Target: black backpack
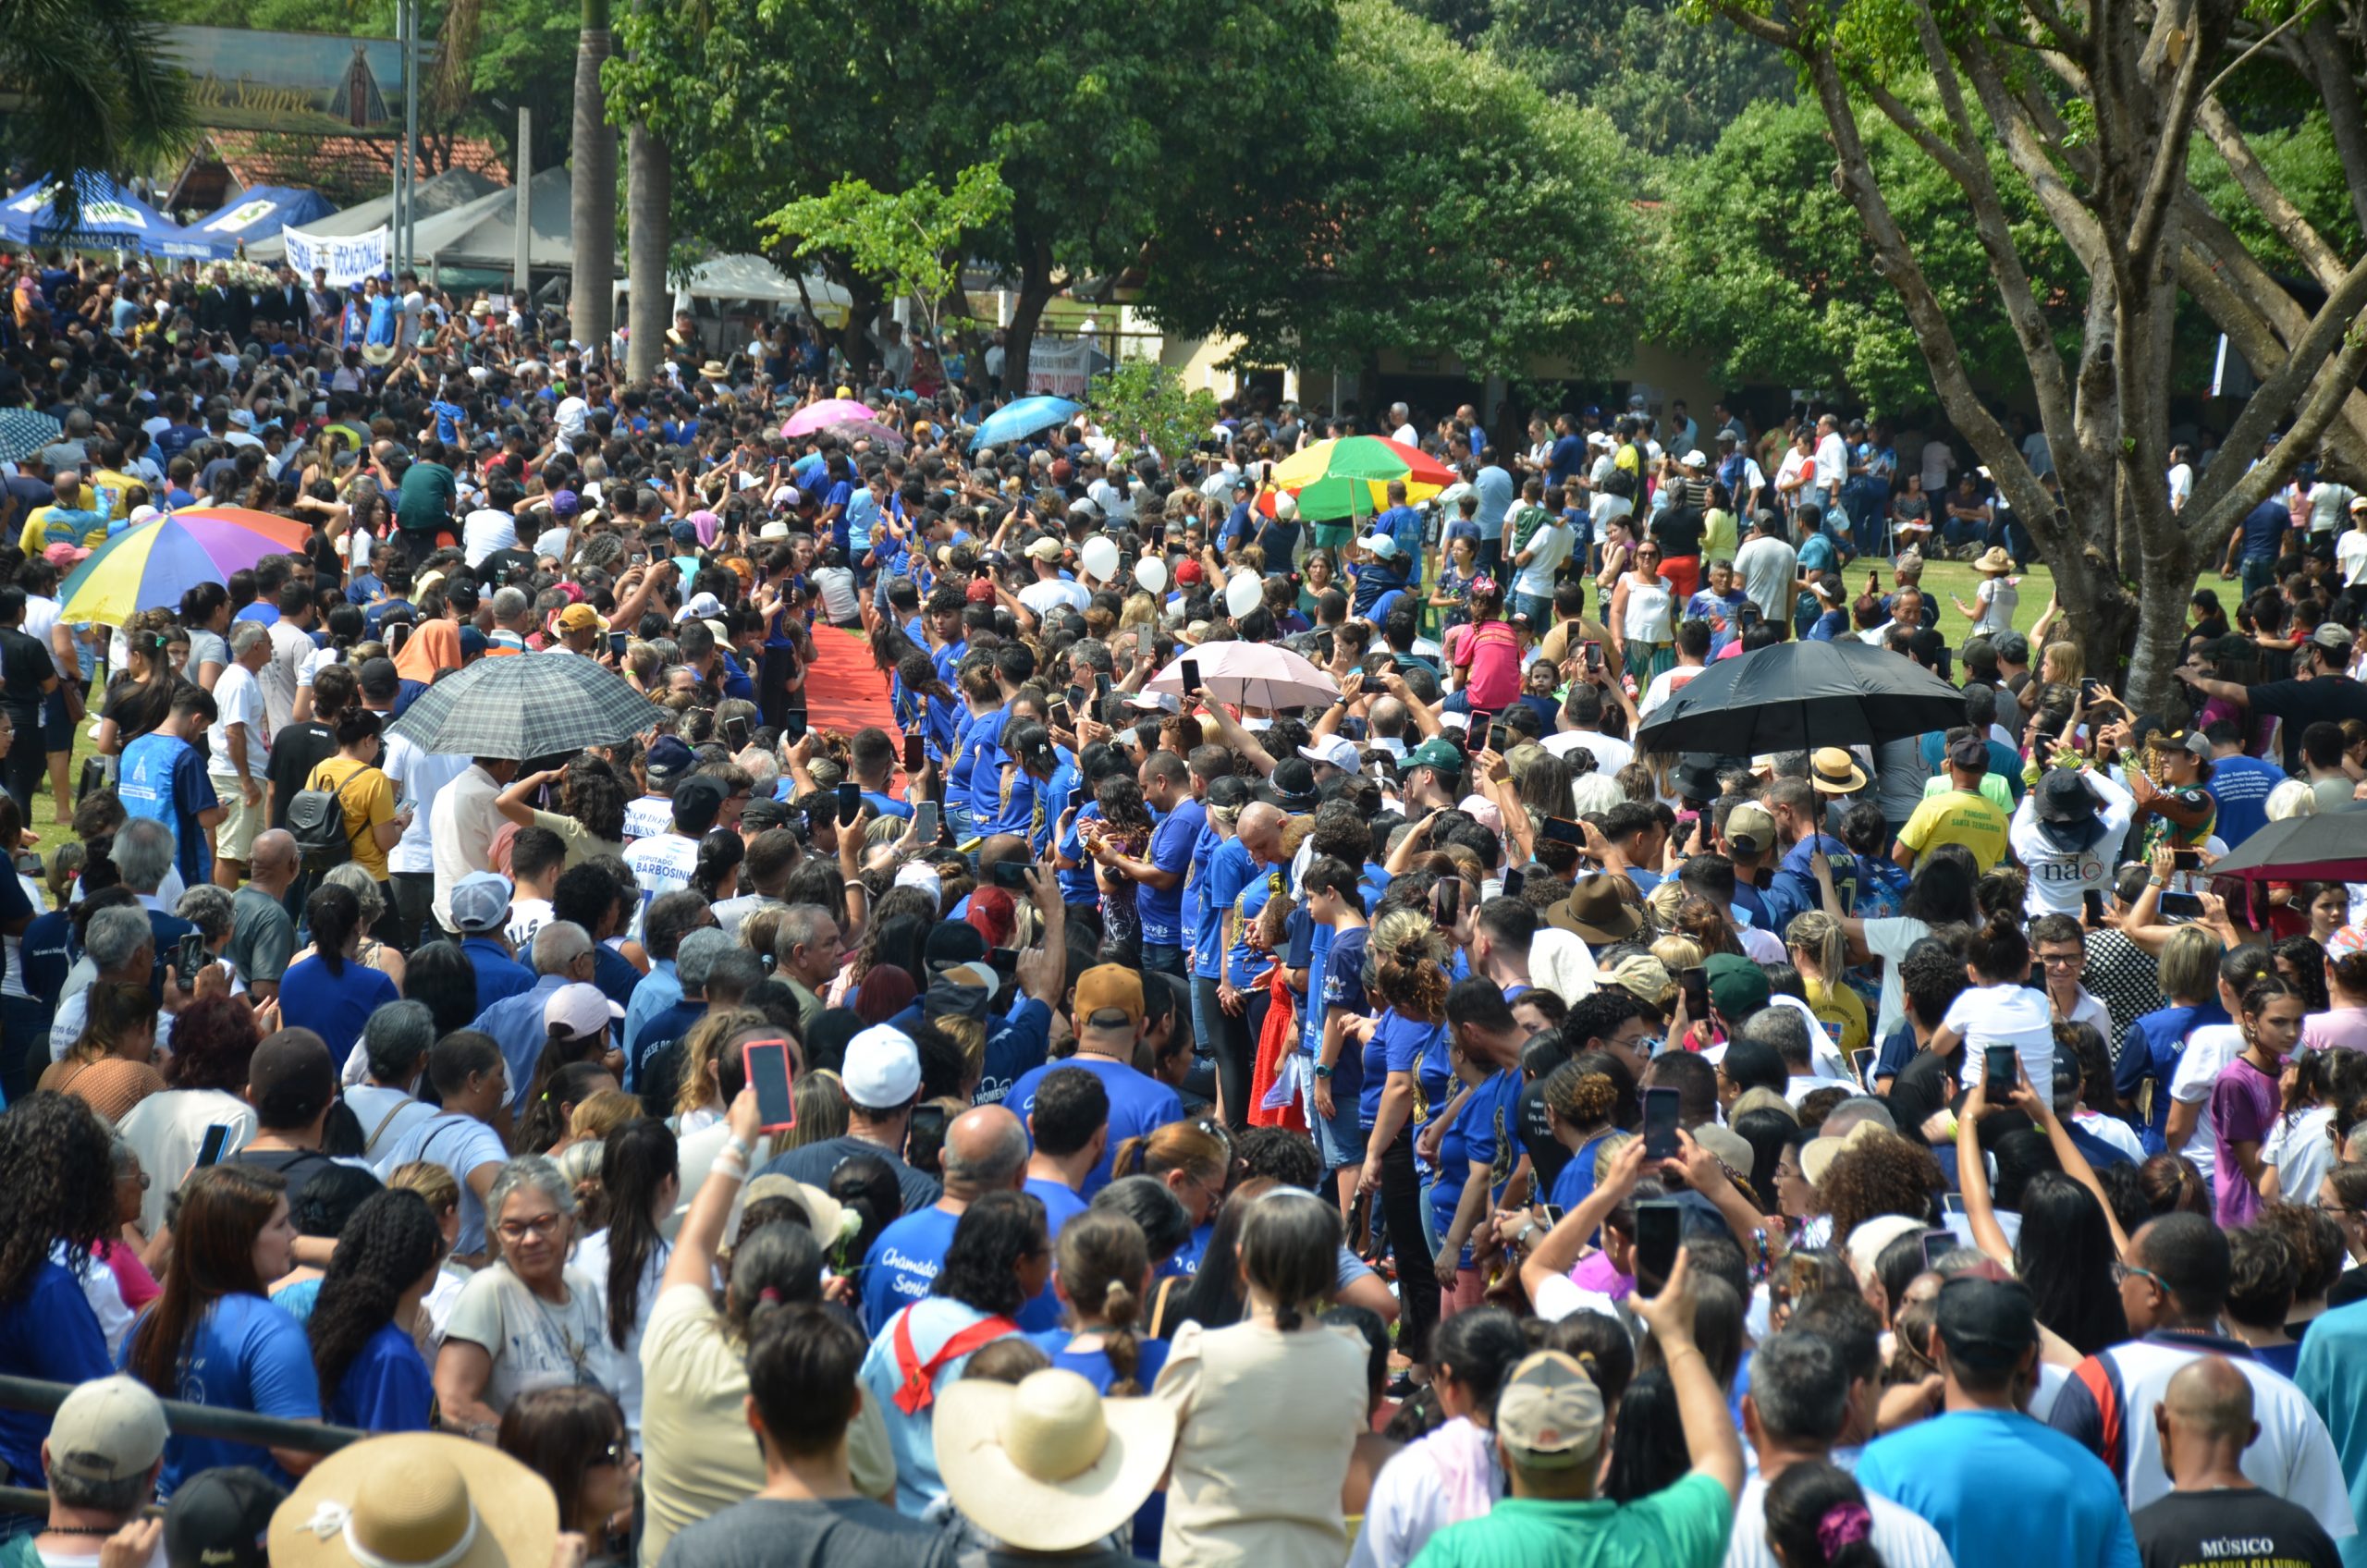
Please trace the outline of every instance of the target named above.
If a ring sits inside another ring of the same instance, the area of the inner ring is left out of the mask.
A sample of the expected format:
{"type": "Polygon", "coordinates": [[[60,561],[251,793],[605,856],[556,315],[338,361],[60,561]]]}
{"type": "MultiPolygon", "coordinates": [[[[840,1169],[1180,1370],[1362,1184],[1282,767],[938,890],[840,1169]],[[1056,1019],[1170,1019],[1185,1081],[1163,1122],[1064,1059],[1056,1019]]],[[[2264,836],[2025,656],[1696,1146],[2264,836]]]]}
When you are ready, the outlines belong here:
{"type": "Polygon", "coordinates": [[[351,839],[347,829],[340,799],[342,789],[372,769],[362,767],[328,791],[306,788],[289,799],[286,827],[296,843],[307,869],[323,874],[353,859],[351,839]]]}

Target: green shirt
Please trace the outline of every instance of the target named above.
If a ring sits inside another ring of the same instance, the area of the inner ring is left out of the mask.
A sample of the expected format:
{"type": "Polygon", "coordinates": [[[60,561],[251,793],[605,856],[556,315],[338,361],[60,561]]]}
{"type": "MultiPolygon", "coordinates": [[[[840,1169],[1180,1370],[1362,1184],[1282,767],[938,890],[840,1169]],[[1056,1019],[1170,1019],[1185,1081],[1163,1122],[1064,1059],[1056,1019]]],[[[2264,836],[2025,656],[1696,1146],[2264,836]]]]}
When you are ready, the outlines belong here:
{"type": "Polygon", "coordinates": [[[1569,1501],[1506,1498],[1484,1516],[1451,1525],[1436,1534],[1414,1562],[1412,1568],[1717,1568],[1723,1557],[1733,1519],[1734,1501],[1717,1479],[1695,1473],[1662,1490],[1626,1505],[1601,1500],[1569,1501]]]}
{"type": "Polygon", "coordinates": [[[405,472],[398,488],[397,522],[401,531],[415,533],[431,533],[449,528],[456,497],[453,472],[439,463],[416,460],[405,472]]]}
{"type": "MultiPolygon", "coordinates": [[[[1982,775],[1978,793],[2010,815],[2017,803],[2011,791],[2009,781],[1995,771],[1982,775]]],[[[1950,779],[1943,776],[1927,779],[1923,798],[1928,799],[1950,792],[1954,787],[1950,779]]]]}

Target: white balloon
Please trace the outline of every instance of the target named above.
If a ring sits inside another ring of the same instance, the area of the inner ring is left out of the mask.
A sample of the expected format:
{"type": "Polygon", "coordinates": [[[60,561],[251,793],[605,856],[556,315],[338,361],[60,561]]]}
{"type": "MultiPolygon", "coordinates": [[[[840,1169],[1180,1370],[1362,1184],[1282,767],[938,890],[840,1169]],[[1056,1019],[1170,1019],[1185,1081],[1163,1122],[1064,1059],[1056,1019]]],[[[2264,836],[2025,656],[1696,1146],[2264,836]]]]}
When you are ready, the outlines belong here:
{"type": "Polygon", "coordinates": [[[1168,584],[1168,571],[1164,560],[1157,556],[1146,556],[1136,565],[1134,575],[1137,584],[1146,591],[1154,594],[1161,593],[1168,584]]]}
{"type": "Polygon", "coordinates": [[[1244,571],[1235,575],[1228,583],[1225,594],[1225,602],[1229,613],[1236,619],[1246,617],[1262,603],[1262,582],[1255,572],[1244,571]]]}
{"type": "Polygon", "coordinates": [[[1097,581],[1106,582],[1111,580],[1118,570],[1120,552],[1115,541],[1106,535],[1097,535],[1085,541],[1081,553],[1081,562],[1084,572],[1097,581]]]}

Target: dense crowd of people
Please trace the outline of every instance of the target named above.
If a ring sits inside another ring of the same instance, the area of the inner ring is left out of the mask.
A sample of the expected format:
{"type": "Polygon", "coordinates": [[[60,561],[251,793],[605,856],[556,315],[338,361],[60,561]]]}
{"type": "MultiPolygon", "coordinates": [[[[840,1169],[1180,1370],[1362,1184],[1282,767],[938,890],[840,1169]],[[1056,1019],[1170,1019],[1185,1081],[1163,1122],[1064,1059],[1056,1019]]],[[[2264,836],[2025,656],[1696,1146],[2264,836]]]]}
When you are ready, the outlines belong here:
{"type": "Polygon", "coordinates": [[[15,273],[0,407],[56,419],[57,439],[10,466],[0,568],[0,838],[19,863],[0,889],[0,1373],[77,1386],[56,1411],[0,1410],[0,1462],[49,1504],[2,1527],[18,1568],[868,1564],[1467,1565],[1561,1561],[1801,1568],[2367,1562],[2367,884],[2214,874],[2273,821],[2360,811],[2367,793],[2367,507],[2311,472],[2229,544],[2239,602],[2198,591],[2176,712],[2134,712],[2052,606],[2022,630],[2028,538],[1971,489],[1937,514],[1881,430],[1801,410],[1758,432],[1721,407],[1706,437],[1680,405],[1541,418],[1514,451],[1467,407],[1436,422],[1232,403],[1191,451],[1160,456],[1083,412],[982,445],[999,367],[883,325],[862,365],[799,322],[719,354],[680,317],[656,382],[629,382],[548,321],[399,278],[337,290],[25,259],[15,273]],[[1733,754],[1656,749],[1645,727],[1704,672],[1796,640],[1857,638],[1959,688],[1960,722],[1874,745],[1733,754]],[[547,756],[449,754],[405,714],[435,686],[499,659],[586,659],[647,702],[639,734],[547,756]],[[94,547],[156,517],[227,505],[303,524],[306,543],[110,625],[78,619],[66,580],[94,547]],[[1333,518],[1274,481],[1283,460],[1360,430],[1419,448],[1453,483],[1378,482],[1333,518]],[[1979,580],[1951,638],[1925,565],[1955,553],[1979,580]],[[785,434],[833,391],[867,417],[785,434]]]}

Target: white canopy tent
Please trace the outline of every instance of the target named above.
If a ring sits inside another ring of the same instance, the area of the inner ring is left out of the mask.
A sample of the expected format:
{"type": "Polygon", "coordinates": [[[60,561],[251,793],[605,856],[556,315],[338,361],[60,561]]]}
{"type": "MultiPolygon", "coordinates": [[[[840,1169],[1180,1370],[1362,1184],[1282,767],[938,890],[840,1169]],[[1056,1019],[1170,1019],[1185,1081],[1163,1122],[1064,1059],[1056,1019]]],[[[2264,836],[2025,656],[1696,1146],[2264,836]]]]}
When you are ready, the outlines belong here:
{"type": "MultiPolygon", "coordinates": [[[[687,308],[693,300],[741,300],[771,304],[802,304],[798,283],[766,258],[747,253],[733,253],[711,258],[695,265],[686,279],[676,279],[673,290],[677,309],[687,308]]],[[[806,276],[803,300],[809,300],[820,314],[843,313],[852,303],[845,289],[816,273],[806,276]]],[[[615,286],[619,298],[629,291],[630,279],[619,277],[615,286]]]]}
{"type": "MultiPolygon", "coordinates": [[[[428,220],[497,193],[508,198],[511,192],[472,169],[455,168],[420,182],[414,194],[423,229],[428,220]]],[[[392,195],[365,202],[301,226],[304,233],[328,238],[363,234],[392,222],[392,195]]],[[[246,251],[250,259],[264,263],[277,262],[284,254],[283,240],[276,232],[250,243],[246,251]]]]}

